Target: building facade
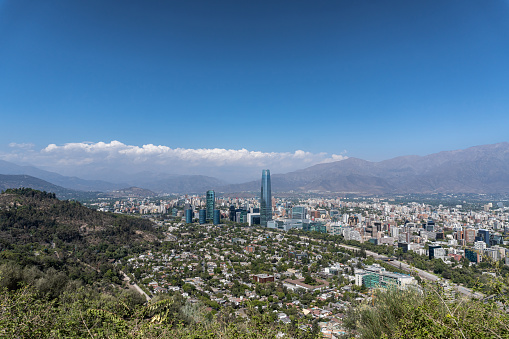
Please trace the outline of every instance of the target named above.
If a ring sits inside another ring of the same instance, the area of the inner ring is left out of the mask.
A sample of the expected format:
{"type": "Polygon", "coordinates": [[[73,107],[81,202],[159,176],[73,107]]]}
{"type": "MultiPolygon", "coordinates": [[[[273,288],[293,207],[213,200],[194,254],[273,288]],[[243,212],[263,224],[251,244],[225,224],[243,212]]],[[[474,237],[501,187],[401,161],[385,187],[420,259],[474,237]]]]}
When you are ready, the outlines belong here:
{"type": "Polygon", "coordinates": [[[193,213],[194,212],[190,209],[186,209],[185,212],[185,219],[187,224],[192,223],[193,213]]]}
{"type": "Polygon", "coordinates": [[[199,212],[199,224],[205,224],[206,222],[206,210],[204,209],[200,209],[199,212]]]}
{"type": "Polygon", "coordinates": [[[215,192],[212,190],[208,190],[206,193],[206,219],[208,220],[212,220],[213,218],[213,212],[215,208],[215,192]]]}
{"type": "Polygon", "coordinates": [[[260,223],[262,227],[267,227],[267,222],[272,220],[272,204],[271,187],[270,170],[262,170],[261,194],[260,199],[260,223]]]}
{"type": "Polygon", "coordinates": [[[236,215],[236,209],[234,205],[231,205],[229,211],[229,217],[230,221],[235,221],[236,215]]]}
{"type": "Polygon", "coordinates": [[[296,206],[292,208],[292,219],[306,219],[307,211],[306,207],[302,206],[296,206]]]}
{"type": "Polygon", "coordinates": [[[214,209],[213,212],[213,224],[216,225],[220,224],[221,218],[220,210],[214,209]]]}
{"type": "Polygon", "coordinates": [[[254,274],[256,275],[252,275],[252,279],[254,282],[261,283],[274,282],[274,277],[273,275],[263,274],[254,274]]]}
{"type": "Polygon", "coordinates": [[[412,286],[417,286],[417,281],[412,276],[398,273],[388,272],[384,268],[377,264],[373,264],[364,268],[363,270],[356,270],[355,275],[355,283],[358,287],[363,285],[369,288],[393,288],[404,289],[411,285],[412,286]]]}
{"type": "Polygon", "coordinates": [[[484,242],[485,243],[487,248],[491,247],[490,246],[490,234],[489,230],[483,229],[479,229],[478,232],[478,236],[479,240],[484,242]]]}

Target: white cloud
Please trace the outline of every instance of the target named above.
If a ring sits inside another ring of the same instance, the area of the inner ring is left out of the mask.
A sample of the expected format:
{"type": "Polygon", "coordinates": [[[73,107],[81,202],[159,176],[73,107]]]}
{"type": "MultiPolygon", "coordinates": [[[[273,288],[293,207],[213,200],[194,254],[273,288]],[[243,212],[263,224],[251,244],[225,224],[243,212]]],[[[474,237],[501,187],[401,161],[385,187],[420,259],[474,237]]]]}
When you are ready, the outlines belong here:
{"type": "Polygon", "coordinates": [[[319,163],[343,160],[346,156],[339,154],[314,153],[298,150],[291,152],[264,152],[241,149],[204,148],[198,149],[173,148],[162,145],[147,144],[142,146],[128,145],[118,141],[107,142],[93,142],[69,143],[62,145],[50,144],[39,151],[19,149],[3,156],[5,160],[24,162],[63,174],[92,178],[104,178],[105,173],[109,173],[109,179],[114,178],[121,179],[122,175],[131,175],[138,172],[148,171],[160,173],[183,174],[200,174],[214,176],[229,181],[236,181],[249,180],[257,177],[261,169],[270,168],[272,173],[282,173],[304,168],[319,163]]]}
{"type": "Polygon", "coordinates": [[[13,148],[28,149],[32,149],[35,145],[32,143],[19,143],[11,142],[10,144],[9,142],[9,147],[13,148]]]}
{"type": "Polygon", "coordinates": [[[342,155],[347,152],[345,151],[338,155],[336,154],[332,154],[329,158],[325,158],[325,159],[320,162],[322,163],[327,163],[339,161],[343,160],[349,157],[342,155]]]}

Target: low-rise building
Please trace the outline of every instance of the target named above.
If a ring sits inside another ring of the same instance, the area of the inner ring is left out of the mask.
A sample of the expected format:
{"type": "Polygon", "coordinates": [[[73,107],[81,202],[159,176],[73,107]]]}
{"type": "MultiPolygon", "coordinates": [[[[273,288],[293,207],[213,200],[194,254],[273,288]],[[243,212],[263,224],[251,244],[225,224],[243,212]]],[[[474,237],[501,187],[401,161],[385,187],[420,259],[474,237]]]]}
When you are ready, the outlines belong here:
{"type": "Polygon", "coordinates": [[[378,287],[387,288],[395,287],[403,289],[406,288],[410,285],[417,286],[417,281],[412,276],[398,273],[390,272],[386,271],[384,268],[377,264],[375,264],[366,267],[362,270],[357,270],[355,273],[355,283],[358,287],[363,285],[369,288],[380,288],[378,287]]]}
{"type": "Polygon", "coordinates": [[[273,275],[263,274],[254,274],[256,275],[252,275],[252,280],[258,283],[261,283],[274,282],[274,277],[273,275]]]}

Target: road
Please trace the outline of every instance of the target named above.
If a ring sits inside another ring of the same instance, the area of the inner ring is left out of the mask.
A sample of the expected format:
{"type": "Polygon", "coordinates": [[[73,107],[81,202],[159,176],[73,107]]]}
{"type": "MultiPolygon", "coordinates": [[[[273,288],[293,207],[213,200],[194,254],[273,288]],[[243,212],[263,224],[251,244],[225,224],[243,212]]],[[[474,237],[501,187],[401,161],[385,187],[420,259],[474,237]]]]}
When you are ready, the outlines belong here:
{"type": "MultiPolygon", "coordinates": [[[[420,278],[433,282],[443,279],[434,274],[411,266],[404,262],[396,260],[387,261],[387,263],[395,267],[411,273],[415,272],[420,278]]],[[[483,293],[478,292],[474,292],[470,289],[460,285],[453,283],[449,281],[452,287],[458,292],[469,297],[474,297],[479,299],[484,297],[483,293]]],[[[372,257],[377,260],[385,260],[389,258],[389,257],[367,250],[366,249],[366,254],[372,257]]],[[[346,248],[352,250],[359,250],[359,248],[340,244],[335,246],[346,248]]]]}
{"type": "MultiPolygon", "coordinates": [[[[415,272],[419,277],[428,281],[435,282],[442,279],[434,274],[411,266],[404,262],[396,260],[387,261],[387,263],[394,267],[399,268],[407,272],[411,273],[415,272]]],[[[484,294],[478,292],[474,292],[470,289],[460,285],[453,283],[449,281],[450,285],[454,287],[456,291],[468,297],[474,297],[478,299],[485,298],[484,294]]],[[[366,255],[371,256],[376,260],[385,260],[389,259],[389,257],[367,250],[366,251],[366,255]]],[[[340,244],[335,244],[336,247],[342,247],[348,249],[357,251],[361,248],[340,244]]],[[[306,240],[311,240],[315,241],[322,242],[321,240],[317,239],[311,239],[305,236],[300,236],[301,239],[306,240]]]]}
{"type": "Polygon", "coordinates": [[[123,274],[124,278],[124,281],[127,281],[128,283],[129,284],[137,290],[137,292],[144,296],[146,299],[146,301],[150,301],[151,300],[150,296],[149,296],[136,284],[131,284],[131,280],[129,276],[127,276],[123,271],[119,271],[123,274]]]}

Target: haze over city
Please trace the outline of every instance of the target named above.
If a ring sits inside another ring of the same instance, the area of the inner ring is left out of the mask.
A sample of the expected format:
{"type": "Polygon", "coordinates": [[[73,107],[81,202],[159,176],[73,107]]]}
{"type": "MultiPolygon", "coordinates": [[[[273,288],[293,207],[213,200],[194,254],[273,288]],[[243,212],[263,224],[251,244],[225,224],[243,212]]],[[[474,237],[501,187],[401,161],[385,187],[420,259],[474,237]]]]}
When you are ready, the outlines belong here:
{"type": "Polygon", "coordinates": [[[206,174],[236,182],[258,178],[261,168],[271,168],[273,173],[284,173],[317,164],[352,157],[375,161],[411,154],[421,155],[507,141],[509,73],[509,3],[505,1],[480,2],[476,1],[325,1],[318,4],[304,1],[265,1],[247,4],[234,1],[160,2],[142,3],[130,1],[121,4],[101,1],[61,1],[39,2],[2,0],[0,4],[0,111],[3,126],[0,138],[0,159],[20,164],[28,164],[67,175],[101,178],[105,172],[134,173],[147,171],[177,174],[206,174]]]}

